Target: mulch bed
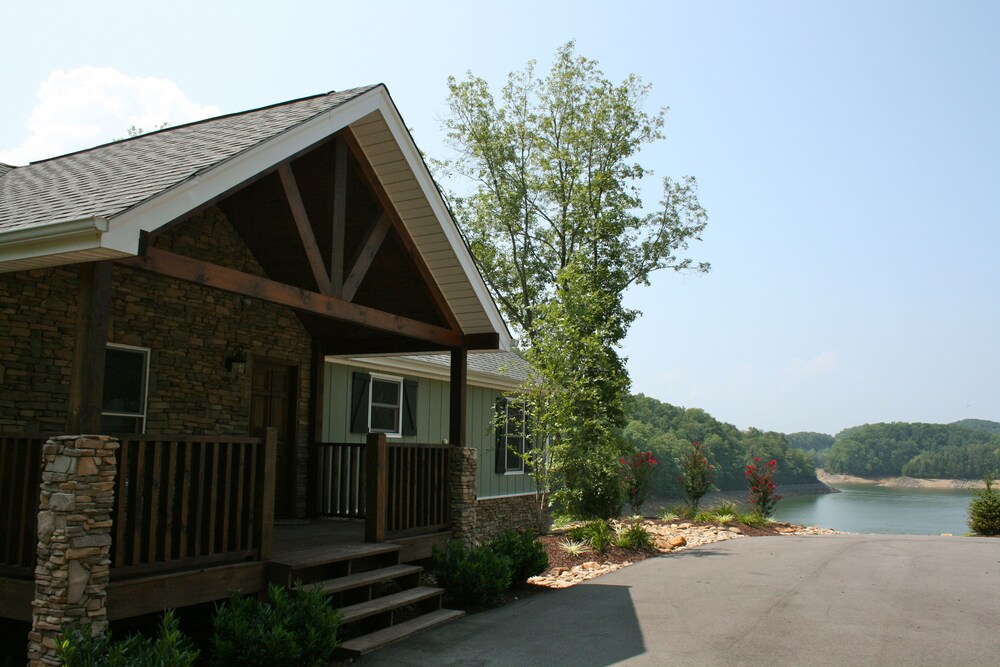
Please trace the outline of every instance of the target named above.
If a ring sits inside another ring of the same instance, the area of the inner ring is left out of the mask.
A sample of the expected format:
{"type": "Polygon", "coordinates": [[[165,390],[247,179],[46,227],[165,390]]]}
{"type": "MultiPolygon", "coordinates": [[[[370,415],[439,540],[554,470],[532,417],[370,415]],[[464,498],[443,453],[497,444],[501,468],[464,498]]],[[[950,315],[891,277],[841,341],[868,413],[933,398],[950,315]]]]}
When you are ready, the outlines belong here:
{"type": "MultiPolygon", "coordinates": [[[[549,558],[549,570],[559,567],[571,568],[587,562],[612,563],[617,564],[629,562],[634,563],[652,557],[663,555],[658,551],[647,552],[640,550],[630,550],[612,546],[602,553],[592,551],[576,556],[568,554],[558,544],[566,539],[566,531],[553,531],[547,534],[539,536],[535,539],[544,546],[549,558]]],[[[771,536],[781,534],[779,528],[780,524],[774,524],[763,527],[753,527],[740,524],[732,524],[738,526],[745,536],[771,536]]],[[[646,521],[658,526],[668,526],[672,523],[684,523],[683,521],[671,522],[665,522],[655,519],[647,519],[646,521]]],[[[704,527],[712,524],[701,522],[688,522],[694,527],[704,527]]]]}

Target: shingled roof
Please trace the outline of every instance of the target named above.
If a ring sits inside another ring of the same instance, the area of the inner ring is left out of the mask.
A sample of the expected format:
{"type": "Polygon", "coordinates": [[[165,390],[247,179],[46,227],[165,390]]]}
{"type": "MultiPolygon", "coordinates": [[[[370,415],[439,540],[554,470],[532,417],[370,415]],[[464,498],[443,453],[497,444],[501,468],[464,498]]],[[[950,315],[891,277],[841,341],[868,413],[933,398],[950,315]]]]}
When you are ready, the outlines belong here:
{"type": "Polygon", "coordinates": [[[112,218],[182,182],[197,177],[200,172],[216,166],[312,117],[336,107],[374,88],[366,87],[315,96],[175,127],[104,145],[0,172],[0,233],[83,218],[112,218]]]}
{"type": "Polygon", "coordinates": [[[0,169],[0,273],[87,262],[122,259],[139,255],[142,233],[157,230],[225,197],[348,128],[458,322],[465,335],[499,333],[501,350],[512,344],[508,330],[441,195],[385,86],[380,84],[305,98],[171,128],[19,167],[0,169]]]}

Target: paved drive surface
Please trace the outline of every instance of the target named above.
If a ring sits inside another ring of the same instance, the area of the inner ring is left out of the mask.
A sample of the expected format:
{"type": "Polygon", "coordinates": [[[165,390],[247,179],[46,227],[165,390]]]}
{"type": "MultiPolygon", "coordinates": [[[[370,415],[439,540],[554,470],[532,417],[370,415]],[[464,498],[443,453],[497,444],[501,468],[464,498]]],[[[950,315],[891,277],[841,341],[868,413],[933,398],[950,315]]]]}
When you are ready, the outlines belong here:
{"type": "Polygon", "coordinates": [[[835,535],[799,537],[759,537],[712,544],[673,555],[650,559],[569,589],[545,592],[493,611],[469,616],[381,650],[360,660],[361,665],[424,665],[469,667],[483,665],[569,665],[581,667],[615,664],[640,665],[921,665],[1000,665],[1000,539],[943,537],[835,535]]]}

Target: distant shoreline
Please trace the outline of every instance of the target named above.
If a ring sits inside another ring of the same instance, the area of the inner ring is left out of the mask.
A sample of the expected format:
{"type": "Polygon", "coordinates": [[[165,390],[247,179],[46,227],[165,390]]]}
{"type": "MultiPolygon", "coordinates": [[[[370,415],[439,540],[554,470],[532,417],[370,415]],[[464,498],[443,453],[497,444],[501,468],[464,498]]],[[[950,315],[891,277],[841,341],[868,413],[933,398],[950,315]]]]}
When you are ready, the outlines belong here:
{"type": "MultiPolygon", "coordinates": [[[[841,493],[838,489],[832,487],[820,480],[819,482],[798,484],[778,485],[777,492],[784,497],[815,495],[821,495],[829,493],[841,493]]],[[[716,491],[710,492],[700,500],[699,507],[708,508],[721,501],[733,501],[739,503],[747,503],[747,489],[733,489],[735,490],[716,491]]],[[[686,504],[687,500],[681,497],[670,498],[652,497],[643,508],[644,513],[651,515],[657,514],[664,509],[686,504]]]]}
{"type": "Polygon", "coordinates": [[[840,483],[859,484],[868,484],[891,488],[957,489],[980,489],[985,488],[984,480],[950,479],[927,479],[907,477],[862,477],[853,475],[828,473],[817,467],[816,472],[818,480],[827,485],[840,483]]]}

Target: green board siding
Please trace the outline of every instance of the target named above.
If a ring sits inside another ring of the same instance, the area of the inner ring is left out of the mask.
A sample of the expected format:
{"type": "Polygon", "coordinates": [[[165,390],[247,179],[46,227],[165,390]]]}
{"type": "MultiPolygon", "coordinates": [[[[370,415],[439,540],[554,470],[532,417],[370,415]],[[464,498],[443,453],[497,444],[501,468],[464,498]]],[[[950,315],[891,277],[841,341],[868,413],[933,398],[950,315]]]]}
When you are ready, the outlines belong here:
{"type": "MultiPolygon", "coordinates": [[[[468,410],[466,436],[466,445],[477,450],[478,467],[477,496],[483,498],[534,492],[534,487],[530,475],[505,475],[495,473],[495,442],[492,419],[495,402],[500,394],[497,390],[469,385],[467,393],[468,410]]],[[[365,434],[350,433],[351,374],[355,371],[370,372],[366,369],[328,363],[325,368],[323,431],[324,441],[344,443],[365,442],[365,434]]],[[[401,375],[398,376],[416,380],[418,384],[417,435],[397,439],[405,442],[440,443],[448,438],[449,403],[449,384],[444,381],[401,375]]]]}

